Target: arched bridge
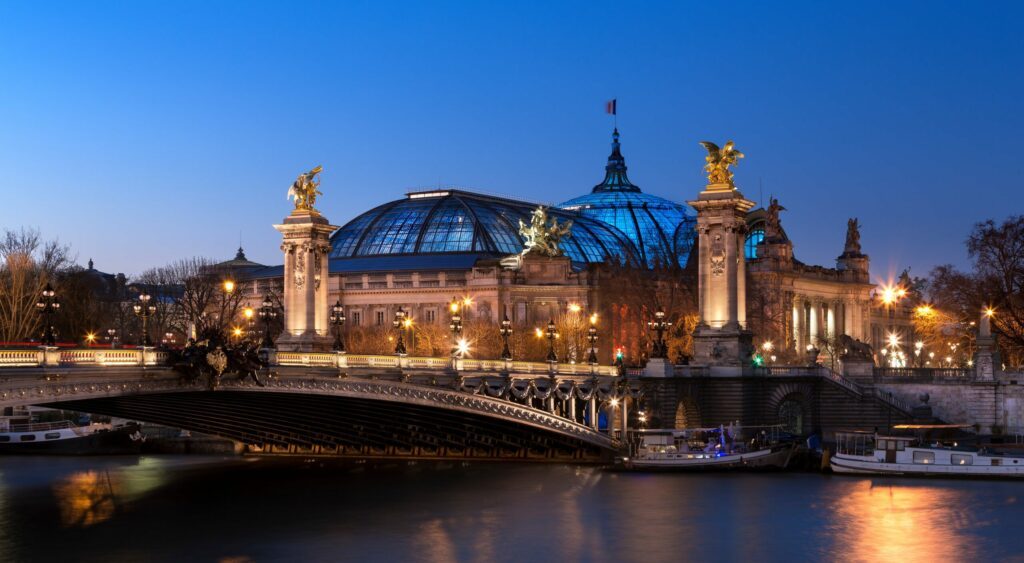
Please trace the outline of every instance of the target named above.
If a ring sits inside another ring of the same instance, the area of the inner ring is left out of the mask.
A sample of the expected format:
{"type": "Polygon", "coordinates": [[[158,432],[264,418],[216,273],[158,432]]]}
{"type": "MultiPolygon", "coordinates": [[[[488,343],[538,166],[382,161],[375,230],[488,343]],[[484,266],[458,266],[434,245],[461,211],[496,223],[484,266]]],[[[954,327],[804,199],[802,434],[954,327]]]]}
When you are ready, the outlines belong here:
{"type": "Polygon", "coordinates": [[[424,458],[600,459],[616,448],[616,440],[597,427],[599,418],[611,419],[619,399],[629,392],[614,368],[517,362],[323,354],[278,354],[276,364],[253,378],[226,374],[214,390],[206,379],[190,380],[163,364],[165,360],[161,352],[134,350],[7,351],[0,351],[0,407],[32,404],[127,418],[227,437],[247,445],[252,451],[367,456],[404,456],[424,458]]]}

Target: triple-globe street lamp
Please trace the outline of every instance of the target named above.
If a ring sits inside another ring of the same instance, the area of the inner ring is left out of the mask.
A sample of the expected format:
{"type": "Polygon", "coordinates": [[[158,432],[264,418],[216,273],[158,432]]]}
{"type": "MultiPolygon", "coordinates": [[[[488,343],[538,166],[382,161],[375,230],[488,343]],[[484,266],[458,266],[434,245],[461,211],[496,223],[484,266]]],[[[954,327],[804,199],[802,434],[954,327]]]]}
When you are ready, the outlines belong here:
{"type": "Polygon", "coordinates": [[[668,349],[664,339],[664,334],[673,324],[665,320],[666,314],[660,309],[654,313],[655,319],[652,321],[648,321],[648,328],[656,333],[656,337],[652,347],[652,358],[667,358],[668,349]]]}
{"type": "Polygon", "coordinates": [[[43,315],[44,329],[41,340],[41,345],[49,347],[56,346],[56,333],[52,323],[52,317],[60,309],[60,303],[55,298],[55,292],[50,283],[47,283],[42,292],[40,300],[36,304],[36,308],[43,315]]]}
{"type": "Polygon", "coordinates": [[[546,337],[549,342],[549,350],[547,356],[547,361],[553,364],[558,362],[558,358],[554,348],[554,342],[559,336],[556,325],[553,320],[549,320],[546,331],[546,337]]]}
{"type": "Polygon", "coordinates": [[[264,335],[261,347],[268,349],[274,348],[274,344],[271,332],[271,325],[278,314],[270,297],[266,295],[257,313],[264,326],[264,335]]]}
{"type": "Polygon", "coordinates": [[[450,323],[449,327],[452,333],[452,341],[451,354],[452,358],[458,358],[464,346],[461,342],[461,336],[463,328],[462,317],[461,313],[462,309],[462,302],[454,298],[449,305],[450,323]]]}
{"type": "Polygon", "coordinates": [[[405,356],[407,353],[406,347],[403,336],[404,330],[407,326],[407,314],[400,306],[395,313],[395,318],[393,322],[393,326],[397,333],[397,339],[394,351],[397,356],[405,356]]]}
{"type": "Polygon", "coordinates": [[[505,313],[500,327],[499,332],[503,340],[503,349],[501,355],[501,359],[506,360],[512,360],[512,354],[509,347],[509,338],[512,334],[513,330],[511,326],[511,322],[505,313]]]}
{"type": "Polygon", "coordinates": [[[147,293],[144,292],[139,295],[139,301],[133,307],[135,314],[141,319],[143,336],[142,343],[143,347],[152,347],[152,343],[148,331],[148,320],[156,311],[156,306],[150,303],[152,297],[147,293]]]}
{"type": "Polygon", "coordinates": [[[598,332],[596,327],[597,317],[596,313],[590,316],[589,323],[589,327],[587,333],[587,340],[590,347],[588,357],[588,363],[592,365],[597,365],[598,361],[596,349],[596,345],[598,338],[598,332]]]}
{"type": "Polygon", "coordinates": [[[331,324],[334,327],[335,337],[333,348],[334,352],[345,353],[345,347],[341,332],[346,319],[343,307],[339,300],[331,308],[329,319],[331,324]]]}

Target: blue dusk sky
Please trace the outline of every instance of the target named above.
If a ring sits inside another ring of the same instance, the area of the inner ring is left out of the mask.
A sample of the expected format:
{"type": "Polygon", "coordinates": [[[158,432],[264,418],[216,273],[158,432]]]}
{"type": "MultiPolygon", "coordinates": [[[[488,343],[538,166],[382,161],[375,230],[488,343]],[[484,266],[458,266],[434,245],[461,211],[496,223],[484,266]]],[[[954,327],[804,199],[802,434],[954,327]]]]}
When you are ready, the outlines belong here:
{"type": "Polygon", "coordinates": [[[322,210],[336,225],[414,188],[452,184],[552,204],[581,195],[602,179],[612,127],[603,102],[617,97],[622,141],[631,179],[646,192],[681,202],[693,197],[703,185],[701,140],[734,140],[747,155],[736,171],[737,183],[748,198],[765,201],[773,193],[787,209],[781,218],[801,261],[830,266],[842,251],[847,217],[859,217],[874,276],[880,279],[909,265],[920,276],[939,263],[967,264],[963,242],[974,222],[1024,212],[1024,160],[1019,140],[1024,129],[1024,3],[1020,2],[495,2],[6,2],[0,3],[0,227],[35,227],[72,245],[82,265],[91,256],[102,271],[130,273],[192,255],[231,259],[241,238],[250,260],[279,264],[279,234],[271,227],[290,211],[284,193],[297,174],[322,163],[322,210]]]}

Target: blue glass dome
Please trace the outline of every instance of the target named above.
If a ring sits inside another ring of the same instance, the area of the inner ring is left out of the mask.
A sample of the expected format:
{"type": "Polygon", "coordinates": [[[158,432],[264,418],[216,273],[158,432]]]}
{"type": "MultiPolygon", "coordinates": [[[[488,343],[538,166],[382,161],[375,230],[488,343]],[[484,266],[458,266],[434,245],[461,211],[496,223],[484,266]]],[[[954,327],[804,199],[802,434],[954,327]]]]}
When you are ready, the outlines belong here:
{"type": "MultiPolygon", "coordinates": [[[[535,204],[458,190],[436,190],[438,191],[408,193],[406,198],[381,205],[353,219],[332,235],[332,258],[414,254],[471,253],[491,254],[496,257],[519,253],[523,247],[523,240],[519,234],[519,220],[529,224],[535,204]]],[[[572,220],[571,236],[562,240],[561,249],[573,262],[598,263],[611,256],[638,265],[637,252],[628,238],[606,223],[569,211],[553,208],[547,212],[561,223],[572,220]]]]}
{"type": "Polygon", "coordinates": [[[630,182],[626,174],[626,165],[620,150],[618,129],[613,132],[612,152],[609,157],[604,181],[593,188],[592,193],[562,203],[559,207],[602,221],[615,227],[627,236],[638,250],[642,261],[650,267],[660,263],[665,264],[675,260],[684,267],[696,238],[696,220],[682,204],[641,192],[640,188],[630,182]]]}

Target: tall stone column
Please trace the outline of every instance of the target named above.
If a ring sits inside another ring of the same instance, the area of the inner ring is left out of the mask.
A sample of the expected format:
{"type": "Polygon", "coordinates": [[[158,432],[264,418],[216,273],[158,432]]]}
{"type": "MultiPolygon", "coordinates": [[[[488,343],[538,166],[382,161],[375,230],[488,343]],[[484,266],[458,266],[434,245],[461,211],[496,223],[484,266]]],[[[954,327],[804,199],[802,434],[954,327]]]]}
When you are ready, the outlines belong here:
{"type": "Polygon", "coordinates": [[[284,253],[284,294],[283,298],[285,329],[276,342],[280,351],[329,351],[333,342],[329,335],[328,317],[328,289],[330,234],[337,228],[319,213],[310,209],[296,209],[280,224],[273,227],[283,234],[283,242],[281,248],[284,253]]]}
{"type": "Polygon", "coordinates": [[[746,330],[745,277],[744,245],[746,230],[746,214],[754,206],[754,202],[747,200],[730,181],[708,184],[695,201],[687,202],[696,209],[700,248],[699,267],[700,322],[694,334],[695,361],[699,364],[739,368],[748,365],[753,350],[751,333],[746,330]]]}

